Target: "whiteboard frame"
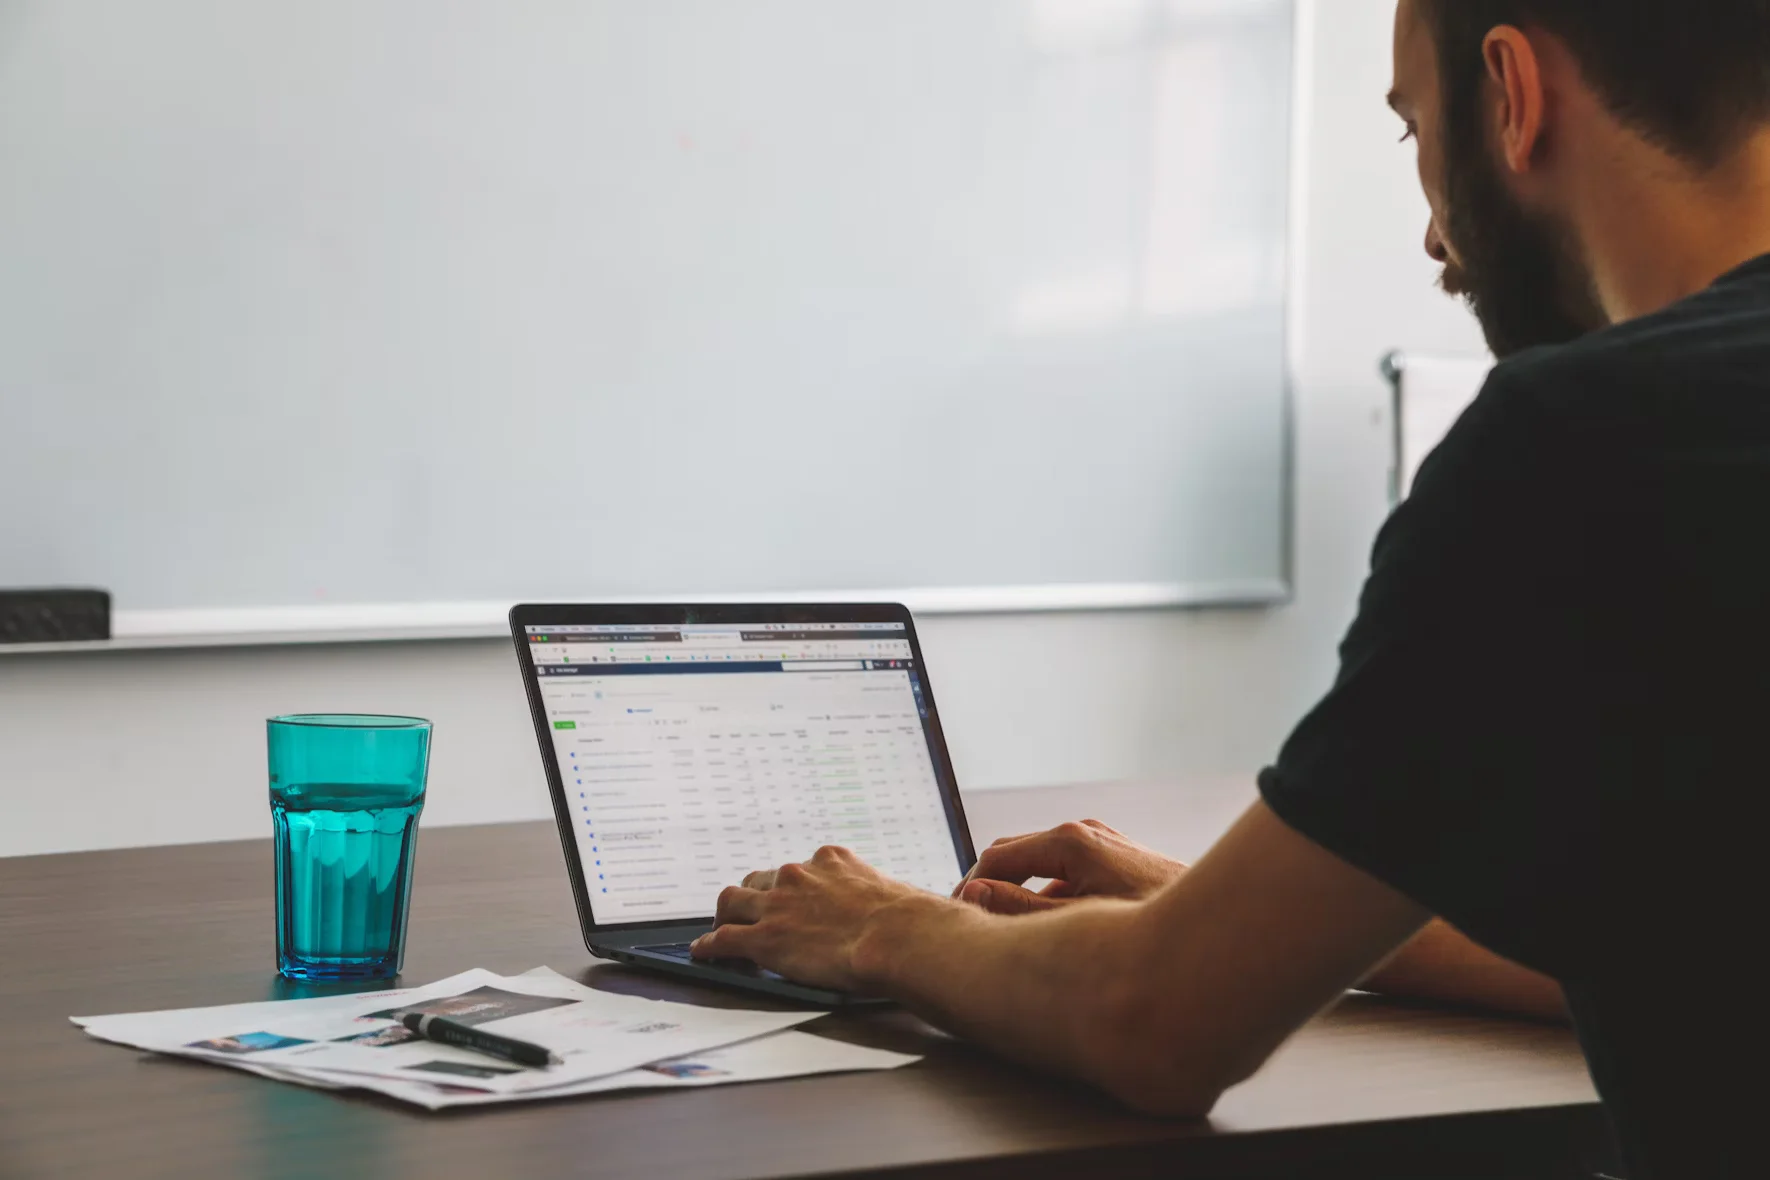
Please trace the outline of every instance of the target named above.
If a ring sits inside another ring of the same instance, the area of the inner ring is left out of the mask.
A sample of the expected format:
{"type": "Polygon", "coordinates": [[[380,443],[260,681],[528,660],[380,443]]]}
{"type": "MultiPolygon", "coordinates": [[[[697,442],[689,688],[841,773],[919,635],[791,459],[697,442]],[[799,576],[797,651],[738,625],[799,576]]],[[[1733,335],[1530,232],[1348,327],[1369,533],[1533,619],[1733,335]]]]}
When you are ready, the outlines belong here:
{"type": "MultiPolygon", "coordinates": [[[[507,612],[515,600],[455,603],[335,605],[174,610],[117,611],[113,617],[113,639],[106,640],[0,645],[0,656],[60,653],[504,638],[508,636],[507,612]]],[[[672,603],[813,602],[901,602],[919,616],[1166,610],[1182,608],[1265,607],[1288,603],[1291,588],[1280,580],[1204,585],[1160,584],[1100,584],[751,594],[650,596],[570,600],[578,602],[672,603]]],[[[560,601],[544,597],[525,601],[560,601]]]]}

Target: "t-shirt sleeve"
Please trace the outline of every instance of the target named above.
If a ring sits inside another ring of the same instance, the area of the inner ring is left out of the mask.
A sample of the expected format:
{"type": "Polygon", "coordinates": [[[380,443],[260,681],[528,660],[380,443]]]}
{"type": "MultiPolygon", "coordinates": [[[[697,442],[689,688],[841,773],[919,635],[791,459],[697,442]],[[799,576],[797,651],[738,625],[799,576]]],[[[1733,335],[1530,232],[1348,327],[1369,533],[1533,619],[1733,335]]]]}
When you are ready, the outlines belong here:
{"type": "Polygon", "coordinates": [[[1579,515],[1574,483],[1560,474],[1568,458],[1547,417],[1501,369],[1421,470],[1412,493],[1380,532],[1355,621],[1342,644],[1340,673],[1330,692],[1296,729],[1259,783],[1266,804],[1291,828],[1409,896],[1502,954],[1554,972],[1577,920],[1579,885],[1591,872],[1579,831],[1590,815],[1590,767],[1579,748],[1599,727],[1585,677],[1579,515]]]}

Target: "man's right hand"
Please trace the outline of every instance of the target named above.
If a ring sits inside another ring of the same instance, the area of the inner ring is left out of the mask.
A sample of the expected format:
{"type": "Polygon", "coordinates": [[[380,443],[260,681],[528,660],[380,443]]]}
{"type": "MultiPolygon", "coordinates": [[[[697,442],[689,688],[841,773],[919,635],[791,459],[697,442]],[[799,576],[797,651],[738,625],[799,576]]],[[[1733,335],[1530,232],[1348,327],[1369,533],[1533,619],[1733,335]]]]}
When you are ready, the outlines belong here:
{"type": "Polygon", "coordinates": [[[1052,909],[1078,899],[1096,897],[1139,899],[1155,893],[1185,872],[1187,866],[1143,847],[1105,824],[1093,819],[1063,824],[1049,831],[999,839],[983,851],[968,878],[955,890],[954,897],[994,913],[1009,915],[1052,909]],[[1031,878],[1051,878],[1050,884],[1036,893],[1022,885],[1031,878]]]}

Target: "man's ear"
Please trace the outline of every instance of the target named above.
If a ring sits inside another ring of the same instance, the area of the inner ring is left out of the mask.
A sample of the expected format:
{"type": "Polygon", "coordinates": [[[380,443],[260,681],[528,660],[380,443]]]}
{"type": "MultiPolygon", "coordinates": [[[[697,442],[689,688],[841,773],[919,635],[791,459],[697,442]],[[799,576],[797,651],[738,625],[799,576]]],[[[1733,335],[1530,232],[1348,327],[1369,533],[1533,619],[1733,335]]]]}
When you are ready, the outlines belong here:
{"type": "Polygon", "coordinates": [[[1516,174],[1530,170],[1542,141],[1546,103],[1540,59],[1528,36],[1514,26],[1498,26],[1489,32],[1483,43],[1483,52],[1489,80],[1500,103],[1494,115],[1496,143],[1508,168],[1516,174]]]}

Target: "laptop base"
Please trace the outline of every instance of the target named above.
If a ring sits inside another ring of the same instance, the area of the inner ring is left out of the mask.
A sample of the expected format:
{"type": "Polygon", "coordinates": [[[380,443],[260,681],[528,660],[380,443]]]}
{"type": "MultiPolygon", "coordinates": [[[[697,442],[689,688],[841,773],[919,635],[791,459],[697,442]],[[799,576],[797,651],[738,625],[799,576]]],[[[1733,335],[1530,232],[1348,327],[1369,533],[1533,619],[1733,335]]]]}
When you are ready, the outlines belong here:
{"type": "Polygon", "coordinates": [[[701,960],[689,958],[686,944],[712,927],[703,925],[647,931],[626,932],[618,941],[598,939],[590,944],[590,950],[598,957],[724,987],[799,1001],[822,1007],[843,1008],[878,1005],[889,1002],[801,984],[743,960],[701,960]]]}

